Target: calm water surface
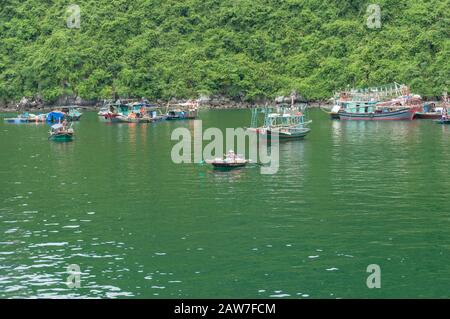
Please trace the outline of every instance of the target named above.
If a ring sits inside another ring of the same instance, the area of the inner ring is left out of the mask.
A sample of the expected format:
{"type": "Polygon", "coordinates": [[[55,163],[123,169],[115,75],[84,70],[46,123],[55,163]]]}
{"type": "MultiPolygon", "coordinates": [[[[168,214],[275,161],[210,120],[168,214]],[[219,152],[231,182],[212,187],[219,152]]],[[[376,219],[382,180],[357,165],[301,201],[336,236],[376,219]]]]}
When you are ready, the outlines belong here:
{"type": "MultiPolygon", "coordinates": [[[[256,166],[228,172],[216,172],[205,166],[172,164],[170,134],[175,127],[193,128],[192,122],[164,122],[147,125],[113,125],[100,121],[94,112],[85,114],[81,122],[75,124],[76,140],[71,143],[54,143],[47,140],[48,126],[41,124],[13,125],[0,122],[0,298],[51,297],[171,298],[236,297],[255,298],[450,297],[450,177],[450,127],[437,125],[430,121],[396,122],[348,122],[330,121],[321,111],[311,111],[312,131],[306,140],[283,143],[280,147],[280,169],[277,175],[262,175],[256,166]],[[368,289],[366,284],[368,264],[381,265],[382,289],[368,289]],[[65,283],[67,265],[76,264],[81,268],[81,289],[69,289],[65,283]]],[[[250,111],[245,110],[201,111],[203,127],[244,127],[250,124],[250,111]]]]}

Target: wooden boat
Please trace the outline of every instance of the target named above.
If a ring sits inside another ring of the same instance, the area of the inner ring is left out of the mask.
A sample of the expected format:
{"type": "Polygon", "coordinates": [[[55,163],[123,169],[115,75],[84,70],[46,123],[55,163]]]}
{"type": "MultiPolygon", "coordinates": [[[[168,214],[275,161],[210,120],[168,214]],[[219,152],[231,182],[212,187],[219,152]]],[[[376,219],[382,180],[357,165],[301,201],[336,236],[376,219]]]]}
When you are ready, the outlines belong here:
{"type": "Polygon", "coordinates": [[[266,107],[261,111],[257,109],[252,109],[252,120],[251,127],[246,130],[253,132],[268,139],[272,139],[276,135],[280,141],[300,139],[304,139],[311,130],[308,126],[312,121],[306,121],[305,112],[307,108],[307,105],[296,106],[293,100],[291,105],[283,104],[271,108],[266,107]],[[258,117],[260,112],[264,113],[264,123],[262,126],[258,126],[258,117]]]}
{"type": "Polygon", "coordinates": [[[247,165],[250,161],[243,158],[243,156],[235,154],[234,151],[229,151],[228,153],[224,155],[224,158],[217,158],[213,160],[208,160],[205,162],[214,166],[214,168],[230,169],[243,167],[247,165]]]}
{"type": "Polygon", "coordinates": [[[440,119],[442,115],[443,108],[442,107],[438,107],[436,106],[436,102],[432,102],[428,103],[425,103],[421,109],[415,113],[415,119],[440,119]]]}
{"type": "Polygon", "coordinates": [[[442,116],[441,113],[442,112],[416,112],[414,118],[417,119],[438,119],[442,116]]]}
{"type": "Polygon", "coordinates": [[[176,104],[172,106],[168,105],[166,115],[166,120],[172,121],[175,120],[192,120],[197,118],[198,116],[198,110],[199,104],[198,102],[188,101],[190,102],[176,104]]]}
{"type": "Polygon", "coordinates": [[[124,104],[122,104],[119,102],[115,103],[117,104],[108,104],[109,110],[104,116],[105,119],[110,121],[112,123],[119,123],[123,122],[122,116],[123,116],[127,117],[129,113],[129,106],[124,104]]]}
{"type": "Polygon", "coordinates": [[[56,124],[51,127],[49,139],[50,140],[61,142],[65,142],[72,141],[73,139],[74,131],[71,127],[64,124],[56,124]]]}

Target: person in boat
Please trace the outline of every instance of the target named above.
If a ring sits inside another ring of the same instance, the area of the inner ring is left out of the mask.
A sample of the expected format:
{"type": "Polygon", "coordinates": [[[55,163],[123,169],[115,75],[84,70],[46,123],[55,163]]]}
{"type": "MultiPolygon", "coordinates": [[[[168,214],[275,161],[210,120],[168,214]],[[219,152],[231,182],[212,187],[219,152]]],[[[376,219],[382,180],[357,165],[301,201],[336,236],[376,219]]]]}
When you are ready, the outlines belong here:
{"type": "Polygon", "coordinates": [[[230,150],[227,154],[225,154],[226,159],[232,160],[234,163],[236,160],[236,153],[235,155],[234,151],[230,150]]]}

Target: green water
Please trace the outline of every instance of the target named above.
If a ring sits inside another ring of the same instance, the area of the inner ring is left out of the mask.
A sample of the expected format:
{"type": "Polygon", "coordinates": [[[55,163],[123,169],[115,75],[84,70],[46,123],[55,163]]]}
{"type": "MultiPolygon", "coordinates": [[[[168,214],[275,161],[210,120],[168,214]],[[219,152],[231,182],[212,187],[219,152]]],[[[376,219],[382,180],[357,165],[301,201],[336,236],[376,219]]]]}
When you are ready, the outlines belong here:
{"type": "MultiPolygon", "coordinates": [[[[330,121],[321,111],[311,111],[312,132],[305,140],[282,143],[280,147],[280,169],[276,175],[261,175],[259,168],[251,167],[229,172],[215,172],[207,166],[174,164],[170,159],[172,129],[182,126],[192,128],[192,122],[164,122],[147,125],[108,124],[100,121],[95,113],[85,114],[80,123],[75,123],[76,137],[72,143],[54,143],[47,140],[48,126],[41,124],[17,125],[0,123],[0,297],[106,297],[165,298],[241,297],[250,298],[338,298],[449,297],[450,277],[450,177],[450,127],[437,125],[430,121],[394,122],[348,122],[330,121]],[[65,283],[67,265],[76,264],[81,268],[81,288],[69,289],[65,283]],[[381,289],[368,289],[366,284],[368,264],[378,264],[381,268],[381,289]]],[[[245,110],[201,111],[203,127],[244,127],[250,124],[250,111],[245,110]]]]}

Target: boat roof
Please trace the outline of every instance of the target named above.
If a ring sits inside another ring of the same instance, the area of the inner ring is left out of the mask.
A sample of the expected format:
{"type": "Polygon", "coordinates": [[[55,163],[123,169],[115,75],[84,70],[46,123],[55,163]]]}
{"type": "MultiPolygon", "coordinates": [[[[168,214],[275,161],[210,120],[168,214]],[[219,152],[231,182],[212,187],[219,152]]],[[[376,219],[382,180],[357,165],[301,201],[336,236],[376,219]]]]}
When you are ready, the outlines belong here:
{"type": "Polygon", "coordinates": [[[61,124],[56,124],[50,127],[54,130],[56,130],[61,128],[64,126],[61,124]]]}

